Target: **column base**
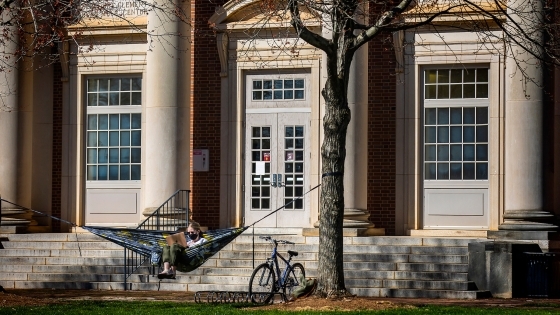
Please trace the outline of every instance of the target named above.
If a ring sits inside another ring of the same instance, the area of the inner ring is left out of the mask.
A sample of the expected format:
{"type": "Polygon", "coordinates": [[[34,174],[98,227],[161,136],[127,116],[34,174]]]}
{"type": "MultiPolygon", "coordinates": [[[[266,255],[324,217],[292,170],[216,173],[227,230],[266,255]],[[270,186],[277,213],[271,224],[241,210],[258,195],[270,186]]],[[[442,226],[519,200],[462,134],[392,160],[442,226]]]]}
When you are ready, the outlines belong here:
{"type": "Polygon", "coordinates": [[[550,220],[554,218],[554,215],[546,211],[538,210],[506,210],[504,214],[504,220],[510,219],[517,220],[530,220],[537,221],[550,220]]]}
{"type": "MultiPolygon", "coordinates": [[[[343,228],[374,228],[376,225],[368,221],[369,213],[365,210],[345,208],[344,213],[343,228]]],[[[316,221],[313,226],[317,229],[319,226],[319,221],[316,221]]]]}
{"type": "Polygon", "coordinates": [[[539,240],[552,240],[558,238],[558,233],[555,231],[530,231],[508,230],[500,230],[496,231],[487,231],[487,239],[504,240],[524,240],[528,241],[539,240]]]}
{"type": "Polygon", "coordinates": [[[555,217],[554,215],[548,212],[540,210],[506,210],[504,214],[504,221],[498,228],[499,230],[520,231],[554,231],[558,229],[557,225],[550,223],[555,217]]]}
{"type": "Polygon", "coordinates": [[[517,221],[513,220],[507,220],[498,227],[499,230],[518,231],[556,231],[559,227],[555,225],[550,223],[539,222],[535,222],[522,220],[517,221]]]}
{"type": "MultiPolygon", "coordinates": [[[[367,211],[358,209],[344,208],[343,232],[343,236],[385,236],[385,228],[375,228],[375,224],[368,221],[369,215],[367,211]]],[[[304,236],[319,236],[319,220],[313,224],[314,228],[304,228],[302,232],[304,236]]]]}

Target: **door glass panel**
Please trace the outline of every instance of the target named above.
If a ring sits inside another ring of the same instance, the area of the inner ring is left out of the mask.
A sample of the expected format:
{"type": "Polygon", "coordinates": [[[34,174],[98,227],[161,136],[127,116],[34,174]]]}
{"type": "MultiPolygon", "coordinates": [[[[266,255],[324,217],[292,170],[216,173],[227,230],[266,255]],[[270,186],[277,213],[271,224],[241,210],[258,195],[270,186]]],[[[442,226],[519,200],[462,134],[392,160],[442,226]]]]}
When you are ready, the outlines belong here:
{"type": "Polygon", "coordinates": [[[286,209],[303,209],[303,201],[300,199],[290,203],[295,198],[303,196],[304,174],[304,163],[295,161],[302,161],[305,154],[304,149],[305,148],[304,141],[305,131],[304,126],[294,126],[284,126],[284,139],[286,145],[284,149],[284,167],[285,173],[284,204],[287,204],[286,209]]]}
{"type": "Polygon", "coordinates": [[[251,166],[252,178],[250,190],[251,192],[251,206],[252,210],[270,210],[270,164],[271,160],[270,141],[270,126],[253,126],[251,132],[252,137],[251,140],[251,166]]]}

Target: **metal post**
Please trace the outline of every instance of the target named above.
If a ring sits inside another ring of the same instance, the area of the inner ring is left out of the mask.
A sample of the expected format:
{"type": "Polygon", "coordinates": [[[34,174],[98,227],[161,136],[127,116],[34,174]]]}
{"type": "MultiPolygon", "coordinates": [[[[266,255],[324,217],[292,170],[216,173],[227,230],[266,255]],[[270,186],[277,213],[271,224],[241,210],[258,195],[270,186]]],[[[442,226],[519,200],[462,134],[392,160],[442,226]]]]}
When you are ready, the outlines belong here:
{"type": "Polygon", "coordinates": [[[128,290],[127,289],[127,256],[127,250],[128,249],[124,248],[124,291],[128,290]]]}

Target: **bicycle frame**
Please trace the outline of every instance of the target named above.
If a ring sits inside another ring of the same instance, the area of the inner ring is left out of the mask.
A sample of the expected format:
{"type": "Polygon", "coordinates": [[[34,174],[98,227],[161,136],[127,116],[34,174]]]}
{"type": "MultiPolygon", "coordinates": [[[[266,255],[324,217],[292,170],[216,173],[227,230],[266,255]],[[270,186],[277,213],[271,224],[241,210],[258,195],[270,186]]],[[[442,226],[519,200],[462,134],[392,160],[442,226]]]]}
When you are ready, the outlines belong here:
{"type": "Polygon", "coordinates": [[[284,286],[284,282],[285,284],[287,274],[291,266],[290,262],[292,257],[290,256],[287,260],[278,252],[276,244],[273,245],[275,245],[272,251],[271,257],[266,260],[271,264],[272,264],[272,267],[275,272],[277,276],[277,288],[274,289],[277,291],[284,286]],[[281,273],[279,265],[278,260],[278,257],[287,265],[281,273]]]}
{"type": "Polygon", "coordinates": [[[259,238],[269,241],[273,246],[270,256],[266,260],[266,262],[261,264],[255,268],[251,276],[249,284],[249,293],[252,302],[266,303],[271,301],[274,294],[280,293],[284,301],[288,301],[287,297],[298,284],[298,280],[295,276],[305,276],[304,266],[299,263],[291,264],[292,257],[297,256],[299,252],[288,250],[287,253],[290,257],[286,259],[278,251],[278,244],[287,244],[294,245],[294,242],[283,240],[276,240],[268,236],[260,236],[259,238]],[[285,267],[281,268],[280,263],[285,262],[285,267]],[[294,266],[298,269],[294,273],[294,266]]]}

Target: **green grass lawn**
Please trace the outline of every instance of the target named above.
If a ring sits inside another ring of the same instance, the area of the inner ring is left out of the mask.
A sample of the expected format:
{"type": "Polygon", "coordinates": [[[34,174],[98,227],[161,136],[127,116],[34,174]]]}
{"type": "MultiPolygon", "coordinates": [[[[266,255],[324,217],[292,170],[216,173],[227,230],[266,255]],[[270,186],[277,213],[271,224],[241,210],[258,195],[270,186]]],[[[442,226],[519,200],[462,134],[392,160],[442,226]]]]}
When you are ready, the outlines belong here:
{"type": "Polygon", "coordinates": [[[429,305],[394,309],[381,311],[305,311],[291,312],[271,310],[246,310],[245,305],[223,304],[203,304],[168,302],[122,301],[73,301],[68,303],[36,307],[10,307],[0,308],[0,314],[28,314],[32,315],[71,314],[97,315],[101,314],[130,315],[152,314],[157,315],[171,315],[175,314],[188,315],[214,315],[221,314],[244,315],[302,314],[379,314],[388,315],[447,314],[510,314],[514,315],[539,314],[560,314],[560,305],[536,304],[530,307],[518,308],[490,307],[486,308],[476,307],[462,307],[429,305]]]}

